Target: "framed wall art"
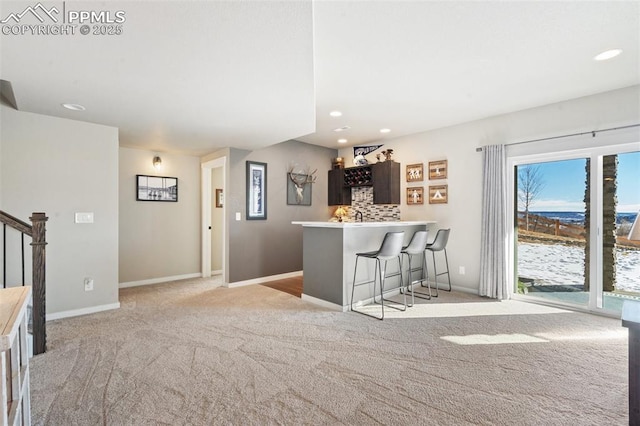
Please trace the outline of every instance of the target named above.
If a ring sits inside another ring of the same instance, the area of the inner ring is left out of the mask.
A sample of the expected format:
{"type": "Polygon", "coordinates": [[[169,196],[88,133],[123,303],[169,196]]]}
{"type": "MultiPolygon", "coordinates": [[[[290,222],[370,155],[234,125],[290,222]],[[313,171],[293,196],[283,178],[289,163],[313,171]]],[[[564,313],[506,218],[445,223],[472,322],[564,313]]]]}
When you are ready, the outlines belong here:
{"type": "Polygon", "coordinates": [[[412,182],[423,181],[424,178],[423,173],[423,166],[422,162],[417,164],[410,164],[406,166],[406,182],[412,182]]]}
{"type": "Polygon", "coordinates": [[[436,185],[432,186],[429,186],[429,204],[444,204],[448,203],[448,185],[436,185]]]}
{"type": "Polygon", "coordinates": [[[424,187],[406,187],[406,197],[408,205],[418,205],[424,203],[424,187]]]}
{"type": "Polygon", "coordinates": [[[437,161],[429,162],[429,179],[432,180],[442,179],[446,179],[448,174],[448,167],[447,160],[441,160],[437,161]]]}
{"type": "Polygon", "coordinates": [[[222,208],[224,204],[224,199],[223,190],[221,189],[216,189],[215,192],[215,207],[218,208],[222,208]]]}
{"type": "Polygon", "coordinates": [[[312,192],[311,175],[301,173],[287,172],[287,205],[291,205],[310,206],[312,201],[312,192]]]}
{"type": "Polygon", "coordinates": [[[178,202],[178,178],[174,177],[167,177],[143,175],[136,175],[136,200],[142,201],[178,202]]]}
{"type": "Polygon", "coordinates": [[[246,220],[267,220],[267,163],[247,161],[246,166],[246,220]]]}

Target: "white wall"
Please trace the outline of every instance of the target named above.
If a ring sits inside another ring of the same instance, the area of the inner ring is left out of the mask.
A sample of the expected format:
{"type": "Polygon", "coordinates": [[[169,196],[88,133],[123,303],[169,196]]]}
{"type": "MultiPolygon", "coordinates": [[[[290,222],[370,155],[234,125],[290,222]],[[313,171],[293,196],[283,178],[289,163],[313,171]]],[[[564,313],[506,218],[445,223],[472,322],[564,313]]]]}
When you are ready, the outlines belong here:
{"type": "MultiPolygon", "coordinates": [[[[436,219],[439,228],[451,228],[448,250],[453,285],[477,291],[479,277],[481,204],[482,152],[476,152],[476,147],[493,144],[512,144],[516,142],[640,123],[640,90],[638,85],[628,88],[494,117],[441,129],[408,136],[372,141],[370,145],[383,143],[384,147],[366,157],[375,163],[375,153],[391,147],[394,151],[393,159],[402,165],[402,185],[401,216],[403,220],[436,219]],[[444,181],[432,181],[414,182],[408,185],[405,178],[406,164],[423,163],[426,173],[428,161],[448,159],[448,179],[444,181]],[[448,184],[449,202],[442,205],[428,204],[407,206],[406,201],[406,186],[423,186],[426,194],[428,185],[448,184]],[[459,266],[465,266],[466,275],[459,274],[459,266]]],[[[546,143],[546,149],[561,150],[566,143],[566,149],[576,147],[563,139],[546,143]]],[[[353,154],[352,147],[339,151],[348,165],[352,164],[353,154]]],[[[514,151],[524,152],[524,144],[514,151]]],[[[594,144],[603,139],[594,138],[594,144]]]]}
{"type": "Polygon", "coordinates": [[[1,206],[6,212],[27,221],[32,212],[45,212],[49,218],[47,225],[46,280],[47,314],[60,314],[70,311],[118,307],[118,132],[116,128],[16,111],[6,106],[0,106],[0,158],[1,206]],[[94,224],[74,224],[74,212],[94,212],[94,224]],[[94,278],[94,291],[84,292],[84,277],[94,278]]]}
{"type": "Polygon", "coordinates": [[[161,281],[177,277],[197,275],[201,273],[200,210],[200,161],[198,157],[128,148],[120,148],[119,180],[120,184],[120,235],[119,253],[120,265],[119,280],[121,284],[128,285],[147,283],[154,280],[161,281]],[[178,202],[165,202],[135,201],[136,174],[178,177],[178,202]],[[152,159],[157,154],[162,158],[162,169],[157,171],[153,168],[152,159]]]}

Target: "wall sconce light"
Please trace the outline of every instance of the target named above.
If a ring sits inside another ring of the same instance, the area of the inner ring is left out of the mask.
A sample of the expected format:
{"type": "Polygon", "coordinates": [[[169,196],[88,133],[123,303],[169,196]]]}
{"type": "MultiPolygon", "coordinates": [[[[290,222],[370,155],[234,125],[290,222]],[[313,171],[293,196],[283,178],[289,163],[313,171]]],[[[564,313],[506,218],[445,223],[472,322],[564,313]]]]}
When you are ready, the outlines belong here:
{"type": "Polygon", "coordinates": [[[162,166],[162,161],[160,157],[155,155],[152,161],[153,163],[153,167],[157,170],[159,170],[162,166]]]}

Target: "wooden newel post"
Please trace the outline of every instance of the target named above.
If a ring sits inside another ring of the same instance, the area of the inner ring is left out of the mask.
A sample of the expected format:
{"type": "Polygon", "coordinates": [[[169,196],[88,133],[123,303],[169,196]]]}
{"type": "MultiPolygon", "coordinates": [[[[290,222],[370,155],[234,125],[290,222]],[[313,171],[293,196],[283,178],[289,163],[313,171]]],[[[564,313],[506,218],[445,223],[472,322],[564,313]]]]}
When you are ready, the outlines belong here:
{"type": "Polygon", "coordinates": [[[640,425],[640,302],[625,300],[623,304],[622,318],[622,325],[628,329],[628,370],[629,404],[629,426],[640,425]]]}
{"type": "Polygon", "coordinates": [[[36,213],[34,212],[30,218],[32,225],[32,287],[33,307],[32,311],[33,323],[33,337],[34,341],[33,350],[34,355],[44,353],[46,349],[46,278],[45,274],[46,268],[46,222],[48,219],[44,213],[36,213]]]}

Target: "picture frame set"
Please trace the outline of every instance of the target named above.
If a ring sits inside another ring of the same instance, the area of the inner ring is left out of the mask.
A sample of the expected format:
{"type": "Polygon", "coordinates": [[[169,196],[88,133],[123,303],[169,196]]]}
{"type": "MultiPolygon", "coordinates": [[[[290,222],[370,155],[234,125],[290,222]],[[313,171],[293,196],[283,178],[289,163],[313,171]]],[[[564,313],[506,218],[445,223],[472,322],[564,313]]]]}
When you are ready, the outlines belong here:
{"type": "Polygon", "coordinates": [[[136,201],[143,201],[170,202],[178,202],[178,178],[176,177],[157,176],[145,175],[136,175],[136,201]]]}
{"type": "MultiPolygon", "coordinates": [[[[445,180],[448,176],[448,160],[429,161],[427,171],[429,180],[445,180]]],[[[441,184],[439,185],[429,185],[427,195],[430,204],[448,204],[448,184],[441,184]]],[[[406,191],[406,195],[407,205],[419,205],[424,203],[424,187],[420,186],[407,186],[406,191]]],[[[407,183],[423,181],[424,177],[423,164],[419,163],[416,164],[408,164],[406,167],[406,179],[407,183]]]]}
{"type": "Polygon", "coordinates": [[[267,220],[267,164],[262,162],[246,161],[246,220],[267,220]]]}

